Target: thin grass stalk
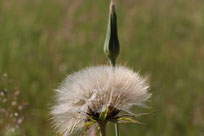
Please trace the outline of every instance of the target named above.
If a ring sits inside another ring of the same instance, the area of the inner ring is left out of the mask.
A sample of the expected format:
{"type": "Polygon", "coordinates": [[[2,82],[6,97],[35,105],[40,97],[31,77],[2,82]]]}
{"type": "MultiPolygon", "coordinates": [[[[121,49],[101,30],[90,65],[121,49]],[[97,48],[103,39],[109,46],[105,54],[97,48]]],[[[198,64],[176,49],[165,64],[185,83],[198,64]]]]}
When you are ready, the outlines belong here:
{"type": "Polygon", "coordinates": [[[119,124],[117,123],[115,123],[115,136],[120,136],[119,129],[119,124]]]}

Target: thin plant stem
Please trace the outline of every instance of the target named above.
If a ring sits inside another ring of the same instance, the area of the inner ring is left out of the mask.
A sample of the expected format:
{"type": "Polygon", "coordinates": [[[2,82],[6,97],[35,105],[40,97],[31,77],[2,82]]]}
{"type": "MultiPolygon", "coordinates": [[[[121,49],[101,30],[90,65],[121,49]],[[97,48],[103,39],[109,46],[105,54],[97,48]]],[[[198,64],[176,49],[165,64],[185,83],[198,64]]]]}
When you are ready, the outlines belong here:
{"type": "Polygon", "coordinates": [[[115,136],[120,136],[119,131],[119,124],[117,123],[115,123],[115,136]]]}
{"type": "MultiPolygon", "coordinates": [[[[116,60],[119,53],[119,44],[117,32],[117,22],[115,10],[114,5],[114,0],[110,0],[110,15],[108,27],[107,36],[105,42],[104,49],[105,53],[108,57],[109,61],[113,68],[115,68],[116,64],[116,60]]],[[[119,124],[117,123],[115,123],[115,136],[119,136],[119,124]]],[[[103,131],[101,129],[101,132],[102,136],[106,136],[102,134],[103,131]]],[[[100,128],[102,129],[102,128],[99,123],[100,128]]]]}
{"type": "Polygon", "coordinates": [[[100,129],[100,136],[106,136],[106,129],[107,121],[101,121],[99,122],[98,122],[100,129]]]}

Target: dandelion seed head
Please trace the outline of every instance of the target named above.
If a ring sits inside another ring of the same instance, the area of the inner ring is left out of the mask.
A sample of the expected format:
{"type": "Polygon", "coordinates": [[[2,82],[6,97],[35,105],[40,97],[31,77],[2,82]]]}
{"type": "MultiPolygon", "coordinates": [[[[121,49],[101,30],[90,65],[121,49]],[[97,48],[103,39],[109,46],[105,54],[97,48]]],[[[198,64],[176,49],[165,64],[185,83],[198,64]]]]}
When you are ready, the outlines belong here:
{"type": "Polygon", "coordinates": [[[151,94],[147,92],[149,87],[144,79],[139,76],[139,74],[128,68],[121,66],[114,67],[108,66],[98,66],[94,67],[90,67],[70,75],[64,80],[58,89],[56,89],[56,105],[53,106],[51,113],[54,125],[60,134],[63,132],[65,136],[69,135],[73,132],[77,131],[80,127],[89,120],[89,116],[96,120],[99,118],[100,113],[102,113],[109,109],[107,120],[117,115],[120,111],[124,111],[129,112],[130,108],[135,105],[144,106],[146,101],[150,98],[151,94]]]}

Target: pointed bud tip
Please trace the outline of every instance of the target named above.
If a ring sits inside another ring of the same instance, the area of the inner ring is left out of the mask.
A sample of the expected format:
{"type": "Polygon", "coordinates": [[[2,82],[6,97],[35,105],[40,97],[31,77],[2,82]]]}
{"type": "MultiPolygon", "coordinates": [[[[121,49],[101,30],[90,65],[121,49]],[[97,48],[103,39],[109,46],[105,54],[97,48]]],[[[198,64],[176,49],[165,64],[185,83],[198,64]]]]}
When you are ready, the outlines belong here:
{"type": "Polygon", "coordinates": [[[110,8],[111,14],[114,10],[115,6],[113,0],[111,0],[110,4],[110,8]]]}

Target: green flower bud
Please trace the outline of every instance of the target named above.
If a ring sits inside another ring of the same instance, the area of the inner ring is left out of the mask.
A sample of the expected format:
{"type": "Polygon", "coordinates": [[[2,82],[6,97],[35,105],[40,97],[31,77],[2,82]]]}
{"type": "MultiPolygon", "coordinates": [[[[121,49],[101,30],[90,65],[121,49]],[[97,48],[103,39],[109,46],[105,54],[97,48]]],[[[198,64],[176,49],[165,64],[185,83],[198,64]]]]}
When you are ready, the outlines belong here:
{"type": "Polygon", "coordinates": [[[110,5],[110,9],[108,25],[106,38],[104,46],[104,51],[110,62],[113,66],[115,66],[117,57],[118,57],[120,48],[119,43],[117,31],[117,18],[114,5],[111,3],[110,5]]]}

